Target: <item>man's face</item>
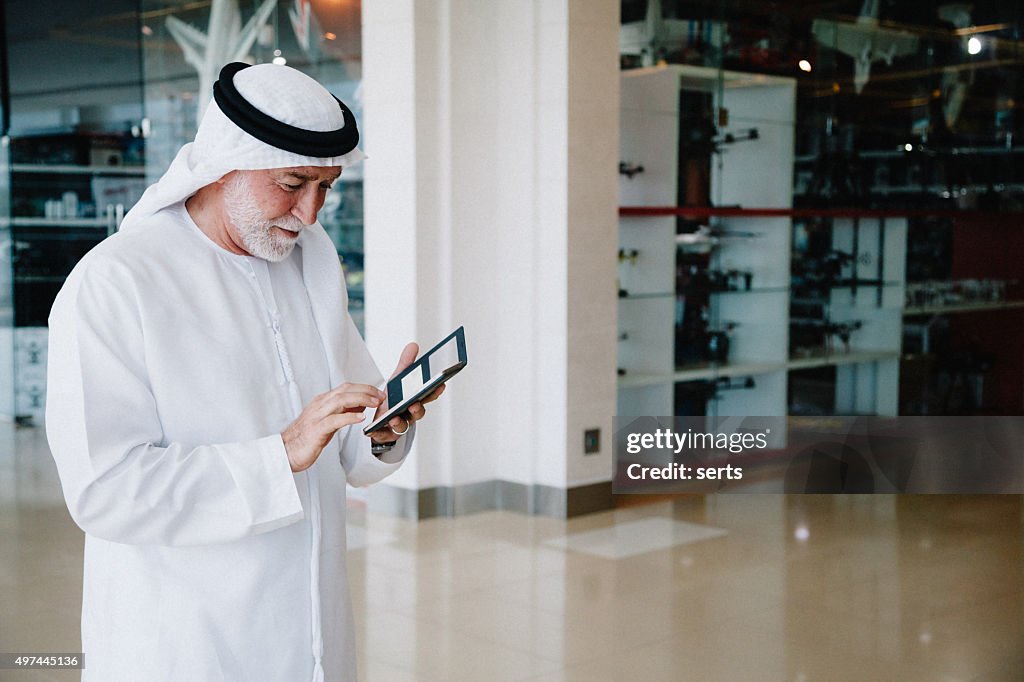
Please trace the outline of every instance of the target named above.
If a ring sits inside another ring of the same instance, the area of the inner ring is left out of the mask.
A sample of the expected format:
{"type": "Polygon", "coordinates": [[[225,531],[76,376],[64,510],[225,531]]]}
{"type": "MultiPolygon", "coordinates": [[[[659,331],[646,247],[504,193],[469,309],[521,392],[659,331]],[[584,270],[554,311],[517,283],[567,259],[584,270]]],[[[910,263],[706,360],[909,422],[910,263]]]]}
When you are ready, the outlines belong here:
{"type": "Polygon", "coordinates": [[[252,256],[275,262],[285,259],[291,252],[303,228],[315,222],[318,213],[324,202],[328,190],[341,173],[341,167],[321,167],[308,166],[263,170],[235,171],[224,181],[223,194],[225,212],[240,246],[252,256]]]}

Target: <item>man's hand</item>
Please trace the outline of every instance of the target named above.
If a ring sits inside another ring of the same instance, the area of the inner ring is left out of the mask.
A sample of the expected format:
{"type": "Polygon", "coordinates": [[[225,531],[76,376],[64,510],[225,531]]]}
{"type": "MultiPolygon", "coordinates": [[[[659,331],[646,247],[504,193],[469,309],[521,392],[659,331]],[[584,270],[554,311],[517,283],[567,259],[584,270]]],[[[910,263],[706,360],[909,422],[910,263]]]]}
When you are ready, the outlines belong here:
{"type": "MultiPolygon", "coordinates": [[[[375,443],[394,443],[400,436],[393,432],[404,434],[412,423],[423,418],[425,414],[424,404],[432,402],[438,398],[444,391],[445,385],[443,384],[423,400],[412,404],[404,415],[397,415],[389,420],[387,428],[381,428],[368,435],[375,443]]],[[[417,359],[419,345],[409,342],[402,352],[397,366],[390,378],[394,378],[417,359]]],[[[374,416],[374,421],[389,408],[386,403],[382,403],[374,416]]]]}
{"type": "Polygon", "coordinates": [[[376,408],[384,403],[385,393],[370,385],[345,383],[338,387],[315,397],[307,404],[300,415],[281,433],[292,472],[300,472],[312,466],[334,434],[343,427],[363,421],[365,408],[376,408]]]}

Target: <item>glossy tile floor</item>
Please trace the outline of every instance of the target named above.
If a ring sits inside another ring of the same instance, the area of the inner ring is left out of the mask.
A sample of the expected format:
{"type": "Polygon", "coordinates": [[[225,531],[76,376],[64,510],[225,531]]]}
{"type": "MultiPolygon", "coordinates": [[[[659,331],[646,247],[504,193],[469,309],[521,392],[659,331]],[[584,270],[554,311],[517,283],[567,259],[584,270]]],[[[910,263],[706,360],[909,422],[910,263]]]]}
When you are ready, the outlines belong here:
{"type": "MultiPolygon", "coordinates": [[[[1024,504],[1019,497],[949,497],[724,495],[670,499],[565,521],[496,512],[416,523],[351,510],[350,561],[363,679],[372,681],[437,680],[647,680],[1024,680],[1024,504]]],[[[67,515],[41,431],[0,427],[0,651],[77,651],[82,537],[67,515]]],[[[68,680],[74,673],[0,671],[0,680],[68,680]]]]}

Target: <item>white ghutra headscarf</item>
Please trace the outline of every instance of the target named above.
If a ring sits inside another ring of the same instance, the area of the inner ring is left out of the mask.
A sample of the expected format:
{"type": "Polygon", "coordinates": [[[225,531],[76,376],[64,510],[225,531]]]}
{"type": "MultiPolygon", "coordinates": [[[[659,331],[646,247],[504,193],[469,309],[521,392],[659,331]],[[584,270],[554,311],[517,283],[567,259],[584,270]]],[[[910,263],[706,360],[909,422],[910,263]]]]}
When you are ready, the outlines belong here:
{"type": "MultiPolygon", "coordinates": [[[[304,166],[339,166],[347,168],[367,157],[357,146],[342,154],[314,156],[281,148],[244,130],[226,114],[217,101],[217,97],[207,108],[194,140],[182,147],[163,176],[147,190],[125,217],[120,229],[132,229],[144,224],[145,220],[164,208],[180,203],[200,189],[234,170],[252,170],[304,166]]],[[[316,133],[339,131],[355,123],[350,114],[346,122],[346,108],[317,81],[297,70],[283,65],[267,64],[248,66],[233,63],[221,71],[219,85],[233,85],[233,90],[251,106],[283,127],[316,133]]]]}

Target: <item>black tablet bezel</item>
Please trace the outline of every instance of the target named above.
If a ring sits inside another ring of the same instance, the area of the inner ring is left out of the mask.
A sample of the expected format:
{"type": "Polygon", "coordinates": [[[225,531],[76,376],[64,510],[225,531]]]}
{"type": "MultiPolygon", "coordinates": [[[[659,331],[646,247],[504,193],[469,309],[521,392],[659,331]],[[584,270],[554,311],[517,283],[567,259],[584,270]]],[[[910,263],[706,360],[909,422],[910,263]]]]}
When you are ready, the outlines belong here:
{"type": "Polygon", "coordinates": [[[365,435],[384,427],[391,418],[406,411],[412,404],[426,397],[467,365],[467,357],[464,330],[464,326],[460,326],[436,344],[416,361],[390,380],[387,385],[388,404],[397,406],[388,409],[386,413],[363,429],[365,435]],[[456,341],[457,351],[459,362],[442,373],[443,379],[433,384],[427,382],[430,378],[429,359],[433,353],[450,342],[454,337],[456,341]],[[411,396],[405,398],[402,394],[402,379],[412,372],[421,371],[424,386],[411,396]]]}

